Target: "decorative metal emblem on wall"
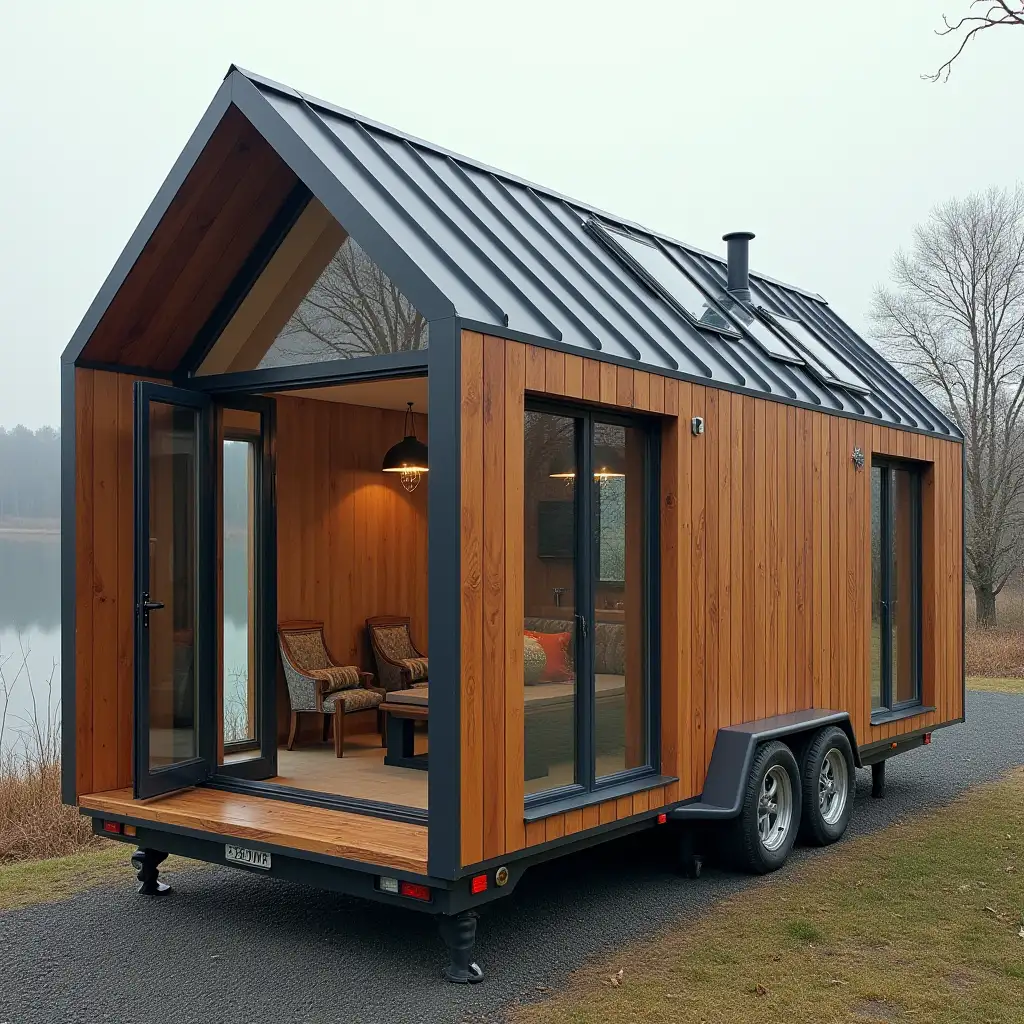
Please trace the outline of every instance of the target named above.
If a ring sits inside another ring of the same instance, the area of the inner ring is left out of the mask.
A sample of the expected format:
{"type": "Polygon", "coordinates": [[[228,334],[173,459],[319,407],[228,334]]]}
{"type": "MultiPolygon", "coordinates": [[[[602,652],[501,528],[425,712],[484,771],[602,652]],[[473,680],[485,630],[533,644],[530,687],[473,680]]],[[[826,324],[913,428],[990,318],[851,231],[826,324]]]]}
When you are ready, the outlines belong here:
{"type": "Polygon", "coordinates": [[[865,464],[865,456],[863,450],[859,447],[854,447],[852,454],[852,461],[858,469],[862,469],[865,464]]]}

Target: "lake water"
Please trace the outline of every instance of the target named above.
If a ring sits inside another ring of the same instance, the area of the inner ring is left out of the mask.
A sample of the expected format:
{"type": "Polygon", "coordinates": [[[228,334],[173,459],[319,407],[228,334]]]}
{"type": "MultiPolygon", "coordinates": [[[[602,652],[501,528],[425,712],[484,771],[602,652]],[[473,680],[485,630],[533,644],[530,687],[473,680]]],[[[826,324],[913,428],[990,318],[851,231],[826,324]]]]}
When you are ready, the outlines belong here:
{"type": "MultiPolygon", "coordinates": [[[[6,688],[6,719],[0,744],[5,749],[12,749],[33,714],[59,716],[61,667],[60,596],[60,537],[18,538],[0,536],[0,719],[4,712],[6,688]],[[53,685],[48,697],[48,681],[52,675],[53,685]],[[37,711],[33,712],[33,690],[37,711]],[[27,657],[22,659],[22,645],[27,657]]],[[[244,593],[227,595],[229,611],[225,632],[226,703],[236,708],[244,701],[244,669],[247,657],[247,633],[243,618],[245,605],[244,593]]],[[[244,552],[226,551],[226,560],[244,559],[244,552]]]]}

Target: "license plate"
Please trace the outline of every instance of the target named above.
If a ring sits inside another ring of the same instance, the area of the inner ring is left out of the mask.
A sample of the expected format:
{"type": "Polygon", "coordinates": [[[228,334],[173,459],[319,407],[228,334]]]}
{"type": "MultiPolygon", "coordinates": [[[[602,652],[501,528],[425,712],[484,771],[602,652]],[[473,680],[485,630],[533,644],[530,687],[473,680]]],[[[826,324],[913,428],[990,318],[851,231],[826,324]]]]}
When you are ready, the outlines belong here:
{"type": "Polygon", "coordinates": [[[268,871],[271,867],[271,855],[266,852],[225,844],[225,859],[230,862],[268,871]]]}

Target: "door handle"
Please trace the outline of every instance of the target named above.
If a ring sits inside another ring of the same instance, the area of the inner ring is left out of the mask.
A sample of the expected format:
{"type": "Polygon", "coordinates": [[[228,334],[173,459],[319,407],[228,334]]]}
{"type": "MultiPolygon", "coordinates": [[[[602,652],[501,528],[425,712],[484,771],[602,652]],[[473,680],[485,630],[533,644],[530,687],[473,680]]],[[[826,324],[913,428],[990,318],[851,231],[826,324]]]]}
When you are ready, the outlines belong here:
{"type": "Polygon", "coordinates": [[[149,624],[149,616],[151,611],[160,610],[165,607],[163,602],[150,600],[150,593],[142,593],[139,608],[142,620],[142,624],[143,628],[148,628],[149,624]]]}

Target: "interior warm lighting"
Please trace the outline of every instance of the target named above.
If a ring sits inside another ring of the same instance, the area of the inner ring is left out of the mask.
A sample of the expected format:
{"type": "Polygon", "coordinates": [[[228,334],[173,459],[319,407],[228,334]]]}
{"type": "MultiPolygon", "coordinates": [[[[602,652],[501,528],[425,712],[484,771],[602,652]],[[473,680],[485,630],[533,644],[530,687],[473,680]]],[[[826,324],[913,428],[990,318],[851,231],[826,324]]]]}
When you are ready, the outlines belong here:
{"type": "Polygon", "coordinates": [[[428,471],[428,447],[416,438],[412,410],[414,402],[409,401],[407,405],[405,424],[405,437],[389,449],[383,460],[382,471],[387,472],[399,473],[403,488],[410,493],[418,487],[422,476],[428,471]]]}
{"type": "MultiPolygon", "coordinates": [[[[594,450],[594,479],[600,484],[612,479],[626,477],[622,453],[618,448],[598,445],[594,450]]],[[[565,450],[556,454],[549,465],[549,477],[556,479],[574,480],[576,475],[575,461],[571,451],[565,450]]]]}

